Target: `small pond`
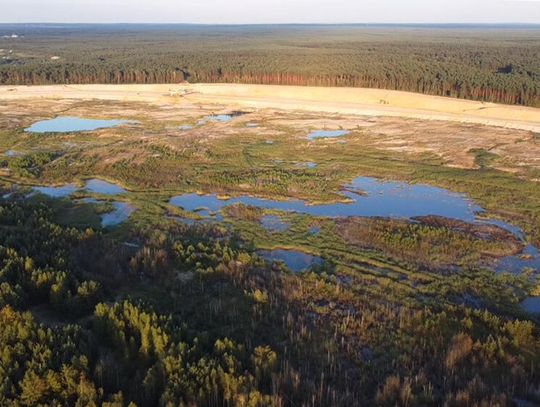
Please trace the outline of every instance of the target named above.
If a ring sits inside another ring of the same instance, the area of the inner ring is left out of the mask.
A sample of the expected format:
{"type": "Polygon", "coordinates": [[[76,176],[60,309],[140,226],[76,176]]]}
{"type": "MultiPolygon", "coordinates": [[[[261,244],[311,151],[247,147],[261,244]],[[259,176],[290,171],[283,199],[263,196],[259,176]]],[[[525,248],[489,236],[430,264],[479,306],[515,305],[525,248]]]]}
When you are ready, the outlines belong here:
{"type": "Polygon", "coordinates": [[[81,190],[93,193],[108,195],[116,195],[126,193],[127,191],[117,185],[98,179],[92,179],[87,181],[85,185],[82,189],[77,187],[75,184],[68,184],[63,186],[53,187],[49,187],[41,186],[32,188],[33,191],[43,194],[52,198],[60,198],[67,197],[81,190]]]}
{"type": "Polygon", "coordinates": [[[225,114],[215,114],[209,115],[198,121],[198,125],[203,125],[207,123],[208,122],[215,122],[224,123],[232,121],[235,118],[243,115],[247,113],[246,112],[238,111],[233,111],[233,112],[225,114]]]}
{"type": "Polygon", "coordinates": [[[67,185],[55,187],[45,187],[41,186],[32,188],[33,191],[47,196],[53,198],[63,198],[68,197],[77,191],[78,187],[74,184],[67,184],[67,185]]]}
{"type": "Polygon", "coordinates": [[[87,119],[75,117],[58,117],[54,119],[46,120],[37,122],[25,129],[26,132],[39,133],[62,133],[75,132],[90,131],[105,128],[112,128],[123,124],[134,123],[126,120],[103,120],[87,119]]]}
{"type": "Polygon", "coordinates": [[[22,154],[16,151],[12,150],[9,150],[5,152],[4,155],[8,157],[16,157],[22,155],[22,154]]]}
{"type": "Polygon", "coordinates": [[[319,235],[321,231],[321,227],[319,226],[313,226],[309,228],[308,233],[313,236],[319,235]]]}
{"type": "Polygon", "coordinates": [[[322,265],[323,260],[319,257],[298,251],[279,249],[277,250],[267,251],[263,250],[256,252],[259,256],[267,261],[271,262],[275,261],[284,263],[288,269],[296,273],[298,273],[309,269],[314,266],[322,265]]]}
{"type": "Polygon", "coordinates": [[[211,115],[206,117],[207,122],[208,121],[217,122],[229,122],[233,119],[233,115],[227,114],[221,114],[217,115],[211,115]]]}
{"type": "Polygon", "coordinates": [[[315,169],[317,166],[317,164],[313,162],[301,162],[303,163],[298,163],[295,165],[299,168],[315,169]]]}
{"type": "Polygon", "coordinates": [[[98,179],[91,179],[86,182],[84,189],[89,192],[105,195],[114,195],[123,194],[127,192],[126,190],[114,184],[98,179]]]}
{"type": "MultiPolygon", "coordinates": [[[[81,189],[74,184],[69,184],[57,187],[32,187],[33,193],[40,193],[52,198],[66,198],[79,191],[83,191],[106,195],[116,195],[126,193],[124,189],[114,184],[98,179],[91,179],[86,182],[85,187],[81,189]]],[[[121,202],[112,202],[114,210],[110,212],[101,215],[102,221],[102,226],[107,227],[118,225],[126,221],[135,210],[130,204],[121,202]]],[[[89,204],[100,204],[106,202],[93,198],[83,198],[78,201],[89,204]]]]}
{"type": "Polygon", "coordinates": [[[183,126],[179,126],[179,129],[183,131],[188,131],[193,129],[193,126],[189,125],[181,125],[183,126]]]}
{"type": "Polygon", "coordinates": [[[279,233],[287,231],[290,227],[290,225],[282,220],[279,216],[273,215],[266,215],[261,217],[260,222],[263,227],[268,231],[274,233],[279,233]]]}
{"type": "MultiPolygon", "coordinates": [[[[109,227],[116,226],[126,221],[135,210],[131,205],[126,203],[120,202],[114,202],[110,204],[113,206],[113,210],[107,213],[101,214],[101,225],[104,227],[109,227]]],[[[104,204],[108,202],[103,201],[92,198],[83,198],[78,201],[88,204],[104,204]]]]}
{"type": "Polygon", "coordinates": [[[317,131],[311,132],[308,136],[308,140],[313,140],[321,138],[333,138],[342,137],[348,135],[350,132],[346,130],[319,130],[317,131]]]}
{"type": "Polygon", "coordinates": [[[112,203],[114,211],[107,213],[102,215],[102,226],[107,227],[117,226],[118,225],[125,222],[131,215],[135,210],[130,204],[122,202],[116,202],[112,203]]]}

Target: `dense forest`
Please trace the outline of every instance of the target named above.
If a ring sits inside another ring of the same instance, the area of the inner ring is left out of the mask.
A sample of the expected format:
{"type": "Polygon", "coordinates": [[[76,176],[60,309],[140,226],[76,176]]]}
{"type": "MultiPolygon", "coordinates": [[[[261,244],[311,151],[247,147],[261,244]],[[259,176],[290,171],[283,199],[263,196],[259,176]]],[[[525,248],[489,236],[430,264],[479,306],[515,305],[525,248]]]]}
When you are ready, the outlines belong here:
{"type": "Polygon", "coordinates": [[[401,90],[485,101],[536,106],[540,105],[540,30],[536,27],[517,27],[335,26],[136,26],[125,25],[96,26],[0,25],[0,84],[178,83],[183,81],[264,84],[367,87],[401,90]]]}
{"type": "MultiPolygon", "coordinates": [[[[374,286],[368,279],[358,282],[363,294],[353,293],[333,275],[331,262],[316,271],[297,275],[287,272],[279,263],[269,264],[259,258],[249,243],[219,225],[201,224],[192,226],[164,221],[144,229],[131,224],[128,241],[118,240],[118,235],[85,227],[59,226],[57,219],[72,203],[37,200],[0,200],[0,405],[153,406],[398,406],[444,405],[449,406],[513,406],[518,400],[540,401],[540,343],[535,322],[520,318],[504,305],[479,307],[458,299],[453,303],[419,294],[416,300],[404,299],[392,285],[374,286]]],[[[485,281],[487,275],[477,271],[436,289],[444,298],[457,298],[461,289],[484,286],[488,296],[511,297],[512,284],[505,278],[485,281]]]]}

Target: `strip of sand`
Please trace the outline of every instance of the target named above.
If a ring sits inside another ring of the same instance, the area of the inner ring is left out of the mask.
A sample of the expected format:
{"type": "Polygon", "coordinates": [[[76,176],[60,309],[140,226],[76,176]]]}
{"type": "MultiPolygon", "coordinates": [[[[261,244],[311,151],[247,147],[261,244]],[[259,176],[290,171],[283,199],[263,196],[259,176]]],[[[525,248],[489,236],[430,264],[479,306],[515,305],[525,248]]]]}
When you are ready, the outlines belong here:
{"type": "Polygon", "coordinates": [[[63,85],[41,86],[0,86],[0,100],[14,100],[40,98],[51,99],[91,99],[146,102],[163,104],[172,103],[204,103],[225,105],[229,108],[269,108],[274,109],[374,116],[389,116],[428,120],[438,120],[487,125],[540,132],[540,109],[520,106],[504,105],[441,97],[405,92],[375,89],[307,87],[263,85],[221,84],[162,84],[158,85],[63,85]]]}

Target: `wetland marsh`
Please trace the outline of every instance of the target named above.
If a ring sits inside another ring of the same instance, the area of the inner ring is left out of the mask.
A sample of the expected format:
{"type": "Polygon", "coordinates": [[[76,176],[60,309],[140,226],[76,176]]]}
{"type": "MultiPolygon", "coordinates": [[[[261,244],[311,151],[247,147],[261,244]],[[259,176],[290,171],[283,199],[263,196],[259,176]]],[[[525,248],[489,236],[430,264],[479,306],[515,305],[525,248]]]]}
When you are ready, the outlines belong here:
{"type": "MultiPolygon", "coordinates": [[[[330,373],[335,387],[373,401],[397,364],[401,372],[410,372],[410,360],[420,360],[441,393],[458,391],[444,380],[448,374],[461,384],[450,368],[439,374],[439,366],[446,366],[454,342],[475,337],[475,346],[488,355],[495,335],[503,351],[519,360],[538,344],[532,339],[540,321],[538,311],[540,223],[540,166],[535,157],[540,141],[531,131],[456,122],[268,108],[237,110],[238,106],[158,95],[154,101],[38,99],[32,104],[15,98],[0,106],[0,223],[0,255],[5,256],[5,270],[31,270],[36,277],[34,314],[47,324],[91,320],[99,334],[109,338],[119,329],[105,321],[151,309],[140,321],[152,321],[157,344],[175,337],[198,338],[218,359],[227,354],[231,341],[249,337],[247,347],[258,344],[244,363],[261,365],[275,354],[284,355],[292,348],[304,391],[321,379],[305,361],[313,357],[330,373]],[[61,116],[124,118],[126,125],[37,133],[26,131],[38,117],[61,116]],[[429,357],[414,356],[426,337],[438,341],[429,357]],[[334,369],[371,385],[358,387],[330,372],[334,369]],[[47,236],[48,245],[34,244],[34,235],[47,236]],[[48,255],[52,248],[68,260],[57,261],[48,255]],[[18,249],[16,262],[2,244],[18,249]],[[25,258],[35,246],[35,265],[25,258]],[[396,362],[392,352],[400,352],[406,359],[396,362]],[[43,305],[42,298],[54,298],[53,305],[43,305]],[[17,243],[28,238],[28,250],[17,243]],[[321,358],[310,353],[315,345],[321,358]],[[39,284],[54,278],[50,286],[39,284]]],[[[507,374],[509,359],[499,359],[500,372],[482,371],[485,382],[498,386],[501,374],[507,374]]],[[[1,291],[10,304],[23,304],[15,287],[28,283],[23,272],[10,291],[1,291]]],[[[528,363],[514,362],[532,378],[537,374],[528,363]]],[[[157,350],[144,356],[154,361],[163,357],[157,350]]],[[[274,365],[269,370],[285,378],[281,367],[274,365]]],[[[130,356],[142,357],[137,344],[130,356]]],[[[524,380],[519,395],[529,394],[524,380]]],[[[117,338],[106,345],[116,349],[117,338]]],[[[168,347],[168,358],[178,350],[168,347]]],[[[0,275],[9,280],[14,273],[0,275]]]]}

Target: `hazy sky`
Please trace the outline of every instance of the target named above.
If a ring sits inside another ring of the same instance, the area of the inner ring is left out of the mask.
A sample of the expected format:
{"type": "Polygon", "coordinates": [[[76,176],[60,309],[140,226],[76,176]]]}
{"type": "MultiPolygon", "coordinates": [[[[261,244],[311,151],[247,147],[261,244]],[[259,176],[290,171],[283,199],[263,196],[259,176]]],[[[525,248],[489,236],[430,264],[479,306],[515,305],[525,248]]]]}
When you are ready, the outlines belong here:
{"type": "Polygon", "coordinates": [[[368,22],[409,23],[415,22],[422,23],[468,23],[472,22],[487,23],[499,22],[540,23],[540,0],[0,0],[0,22],[91,22],[204,23],[308,23],[312,22],[333,23],[364,23],[368,22]]]}

